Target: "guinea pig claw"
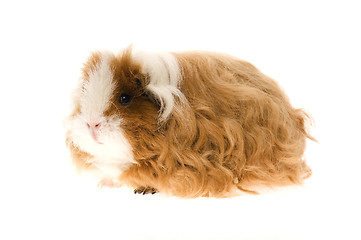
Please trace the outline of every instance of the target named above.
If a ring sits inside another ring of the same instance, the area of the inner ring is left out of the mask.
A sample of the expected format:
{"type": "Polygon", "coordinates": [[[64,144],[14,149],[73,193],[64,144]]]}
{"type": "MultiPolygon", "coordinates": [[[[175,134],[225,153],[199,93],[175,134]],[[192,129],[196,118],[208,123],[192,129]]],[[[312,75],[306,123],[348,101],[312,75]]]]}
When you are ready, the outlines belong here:
{"type": "Polygon", "coordinates": [[[152,195],[158,192],[155,188],[149,187],[140,187],[138,188],[137,188],[134,190],[134,194],[144,194],[142,195],[148,194],[152,194],[152,195]]]}

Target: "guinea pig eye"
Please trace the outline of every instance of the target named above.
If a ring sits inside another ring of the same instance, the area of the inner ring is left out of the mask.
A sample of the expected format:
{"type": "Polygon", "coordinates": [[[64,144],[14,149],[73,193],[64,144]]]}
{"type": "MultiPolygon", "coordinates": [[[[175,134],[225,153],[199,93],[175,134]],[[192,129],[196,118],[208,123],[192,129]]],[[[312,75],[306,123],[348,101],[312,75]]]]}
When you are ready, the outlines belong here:
{"type": "Polygon", "coordinates": [[[125,106],[129,104],[130,104],[131,100],[132,100],[132,96],[128,94],[124,94],[126,93],[122,94],[121,95],[119,98],[119,100],[118,100],[121,105],[125,106]]]}

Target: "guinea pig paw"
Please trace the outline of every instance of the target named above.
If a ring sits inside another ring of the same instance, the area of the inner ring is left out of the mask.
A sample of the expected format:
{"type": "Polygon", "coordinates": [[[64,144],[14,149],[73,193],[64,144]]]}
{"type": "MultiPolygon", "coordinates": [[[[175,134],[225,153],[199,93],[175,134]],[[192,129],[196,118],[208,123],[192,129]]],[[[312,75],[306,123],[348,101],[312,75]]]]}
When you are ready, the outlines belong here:
{"type": "Polygon", "coordinates": [[[98,184],[98,187],[101,188],[105,187],[112,188],[116,188],[121,187],[121,185],[119,181],[112,180],[110,179],[105,179],[101,180],[98,184]]]}
{"type": "Polygon", "coordinates": [[[134,190],[134,194],[144,194],[142,195],[149,194],[154,194],[158,192],[155,188],[149,187],[139,187],[134,190]]]}

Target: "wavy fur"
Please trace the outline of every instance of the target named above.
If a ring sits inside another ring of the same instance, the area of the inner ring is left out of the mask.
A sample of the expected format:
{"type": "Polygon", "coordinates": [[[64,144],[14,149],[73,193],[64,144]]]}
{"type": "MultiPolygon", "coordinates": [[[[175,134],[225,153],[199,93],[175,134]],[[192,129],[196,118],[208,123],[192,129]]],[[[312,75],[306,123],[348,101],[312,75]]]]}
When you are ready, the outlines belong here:
{"type": "MultiPolygon", "coordinates": [[[[113,67],[114,75],[120,75],[116,71],[124,73],[120,84],[118,79],[118,89],[130,83],[136,74],[141,74],[141,85],[137,91],[144,93],[136,97],[130,105],[125,108],[114,103],[107,113],[116,114],[122,121],[121,127],[132,148],[135,164],[131,164],[122,172],[117,180],[138,189],[151,189],[183,197],[194,197],[203,196],[224,197],[232,195],[235,189],[251,191],[259,186],[276,186],[292,184],[301,184],[303,180],[311,175],[311,171],[303,159],[307,137],[312,139],[306,129],[307,115],[302,109],[294,109],[290,104],[288,99],[276,82],[263,74],[250,64],[230,56],[216,53],[198,52],[172,53],[178,64],[180,72],[178,91],[173,91],[172,103],[164,106],[174,106],[166,115],[159,114],[164,108],[159,97],[168,94],[152,92],[147,87],[152,80],[148,65],[144,68],[138,57],[135,61],[130,49],[119,56],[114,56],[113,67]]],[[[79,150],[68,136],[68,144],[78,165],[89,167],[88,154],[79,150]]],[[[165,68],[171,64],[163,64],[165,68]]],[[[170,60],[169,56],[163,60],[170,60]]],[[[133,84],[133,89],[138,88],[133,84]]]]}

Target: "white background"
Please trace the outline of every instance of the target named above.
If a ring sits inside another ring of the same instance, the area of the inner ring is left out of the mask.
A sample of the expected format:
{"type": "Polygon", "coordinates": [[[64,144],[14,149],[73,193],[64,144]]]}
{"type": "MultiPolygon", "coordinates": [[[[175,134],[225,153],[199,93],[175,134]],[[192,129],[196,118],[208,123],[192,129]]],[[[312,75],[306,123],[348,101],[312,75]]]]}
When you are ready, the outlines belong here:
{"type": "Polygon", "coordinates": [[[360,239],[360,160],[360,97],[361,67],[360,6],[356,1],[196,1],[128,1],[1,1],[0,6],[0,147],[0,239],[332,239],[360,239]],[[282,85],[295,107],[304,107],[316,120],[311,132],[321,143],[308,143],[306,157],[315,174],[303,186],[278,189],[256,196],[245,195],[230,199],[201,199],[186,200],[158,195],[150,196],[134,196],[131,189],[124,188],[112,190],[96,188],[96,184],[89,179],[75,176],[69,165],[68,154],[65,148],[62,121],[67,112],[70,91],[79,76],[82,63],[91,50],[106,49],[117,51],[131,44],[153,50],[185,50],[202,49],[225,52],[249,61],[282,85]]]}

